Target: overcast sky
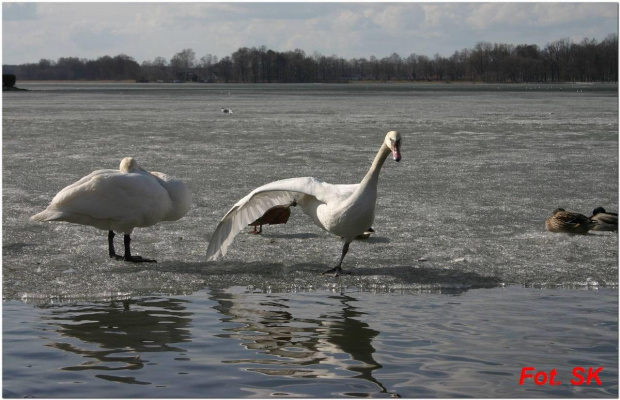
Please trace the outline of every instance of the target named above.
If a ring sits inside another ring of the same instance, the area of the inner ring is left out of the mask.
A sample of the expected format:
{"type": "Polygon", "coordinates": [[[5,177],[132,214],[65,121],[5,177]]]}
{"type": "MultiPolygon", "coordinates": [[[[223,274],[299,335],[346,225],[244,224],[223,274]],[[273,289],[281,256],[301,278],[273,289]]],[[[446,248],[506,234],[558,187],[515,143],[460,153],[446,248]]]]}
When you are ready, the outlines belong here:
{"type": "Polygon", "coordinates": [[[18,64],[38,61],[43,58],[56,60],[60,57],[75,57],[93,59],[106,55],[127,54],[140,63],[161,56],[168,60],[185,48],[194,49],[197,59],[209,53],[221,57],[230,55],[240,47],[257,47],[264,45],[271,50],[286,51],[300,48],[311,56],[315,51],[324,55],[337,55],[347,59],[374,55],[380,59],[395,52],[404,57],[414,53],[431,57],[435,55],[450,56],[454,51],[474,47],[478,41],[515,44],[537,44],[542,47],[554,40],[566,38],[579,42],[586,37],[601,41],[611,33],[618,33],[618,3],[438,3],[371,3],[367,2],[323,3],[249,3],[227,2],[175,3],[30,3],[2,2],[3,64],[18,64]]]}

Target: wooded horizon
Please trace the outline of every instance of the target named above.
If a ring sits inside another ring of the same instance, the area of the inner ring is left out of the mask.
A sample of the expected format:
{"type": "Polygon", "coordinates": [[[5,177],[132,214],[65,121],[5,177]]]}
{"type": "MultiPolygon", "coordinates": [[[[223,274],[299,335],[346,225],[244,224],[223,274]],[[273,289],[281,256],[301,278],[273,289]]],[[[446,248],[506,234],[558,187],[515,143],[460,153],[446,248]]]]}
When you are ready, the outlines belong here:
{"type": "Polygon", "coordinates": [[[19,80],[133,80],[140,82],[298,83],[366,81],[474,81],[494,83],[543,82],[617,82],[618,60],[618,34],[611,34],[601,41],[586,38],[577,44],[566,38],[553,41],[541,49],[538,45],[479,42],[472,48],[455,51],[449,58],[435,54],[433,58],[413,53],[405,58],[396,53],[380,59],[376,57],[345,59],[336,55],[326,56],[315,52],[310,56],[300,49],[292,51],[278,52],[265,47],[242,47],[230,55],[221,58],[208,54],[198,59],[192,49],[187,48],[174,55],[169,61],[162,57],[138,63],[129,55],[104,56],[94,60],[81,59],[76,57],[61,57],[57,61],[42,59],[37,63],[14,65],[3,65],[3,73],[15,74],[19,80]]]}

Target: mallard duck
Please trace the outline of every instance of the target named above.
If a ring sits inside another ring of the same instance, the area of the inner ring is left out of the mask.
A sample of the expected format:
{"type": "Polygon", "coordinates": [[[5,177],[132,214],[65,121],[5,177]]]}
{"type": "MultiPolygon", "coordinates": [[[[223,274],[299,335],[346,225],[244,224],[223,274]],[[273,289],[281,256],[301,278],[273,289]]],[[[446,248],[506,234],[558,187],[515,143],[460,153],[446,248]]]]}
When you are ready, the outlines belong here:
{"type": "Polygon", "coordinates": [[[255,234],[262,234],[262,225],[267,224],[271,225],[278,224],[285,224],[288,220],[291,214],[290,207],[298,205],[294,199],[290,204],[286,205],[277,205],[269,209],[260,217],[247,226],[253,226],[253,230],[248,233],[255,234]],[[258,225],[259,230],[255,229],[258,225]]]}
{"type": "Polygon", "coordinates": [[[602,207],[598,207],[593,210],[592,214],[593,215],[589,218],[597,224],[591,230],[598,231],[618,231],[618,213],[612,213],[608,212],[602,207]]]}
{"type": "Polygon", "coordinates": [[[545,226],[548,231],[562,233],[585,234],[597,224],[584,215],[577,213],[565,211],[563,208],[559,208],[554,211],[552,216],[546,219],[545,226]]]}

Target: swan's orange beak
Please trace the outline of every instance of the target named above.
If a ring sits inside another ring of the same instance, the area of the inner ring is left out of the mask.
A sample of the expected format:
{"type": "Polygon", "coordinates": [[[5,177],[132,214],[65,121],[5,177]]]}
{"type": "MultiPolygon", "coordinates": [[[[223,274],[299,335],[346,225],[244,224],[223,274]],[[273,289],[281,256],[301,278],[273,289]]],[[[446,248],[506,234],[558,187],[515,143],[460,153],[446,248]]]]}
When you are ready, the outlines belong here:
{"type": "Polygon", "coordinates": [[[398,142],[393,143],[392,149],[392,153],[394,161],[398,162],[401,160],[400,145],[400,141],[396,141],[398,142]]]}

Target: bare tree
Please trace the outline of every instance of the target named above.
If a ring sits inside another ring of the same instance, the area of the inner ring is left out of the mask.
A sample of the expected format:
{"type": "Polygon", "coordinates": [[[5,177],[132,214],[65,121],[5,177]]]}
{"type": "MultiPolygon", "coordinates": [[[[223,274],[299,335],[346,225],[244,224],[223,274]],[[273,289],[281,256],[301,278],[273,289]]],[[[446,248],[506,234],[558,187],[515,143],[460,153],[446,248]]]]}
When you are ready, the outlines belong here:
{"type": "Polygon", "coordinates": [[[192,69],[195,65],[196,61],[196,57],[195,52],[191,49],[187,48],[178,53],[174,55],[170,62],[170,66],[172,70],[173,74],[177,79],[184,80],[190,80],[192,71],[192,69]]]}
{"type": "Polygon", "coordinates": [[[206,54],[205,56],[201,57],[197,64],[197,69],[199,73],[200,79],[202,81],[209,82],[214,81],[214,75],[213,68],[216,63],[217,65],[217,56],[210,54],[206,54]]]}

